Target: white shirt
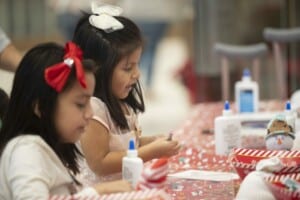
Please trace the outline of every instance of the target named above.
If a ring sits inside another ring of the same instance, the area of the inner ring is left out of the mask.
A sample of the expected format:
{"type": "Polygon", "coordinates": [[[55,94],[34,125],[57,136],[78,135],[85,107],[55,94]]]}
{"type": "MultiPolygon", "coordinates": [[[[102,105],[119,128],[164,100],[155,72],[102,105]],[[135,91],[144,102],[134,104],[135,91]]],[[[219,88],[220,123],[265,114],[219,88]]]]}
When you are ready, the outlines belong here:
{"type": "MultiPolygon", "coordinates": [[[[55,153],[51,148],[41,137],[33,135],[25,135],[23,136],[19,136],[11,140],[6,146],[2,154],[0,161],[0,199],[5,199],[9,200],[12,199],[16,200],[21,199],[48,199],[50,195],[66,195],[71,193],[69,188],[73,186],[72,179],[68,172],[68,171],[55,153]]],[[[90,195],[96,195],[96,191],[90,188],[86,188],[90,191],[90,195]]],[[[85,190],[81,191],[85,193],[85,190]]]]}
{"type": "Polygon", "coordinates": [[[10,44],[10,40],[4,32],[0,26],[0,53],[10,44]]]}

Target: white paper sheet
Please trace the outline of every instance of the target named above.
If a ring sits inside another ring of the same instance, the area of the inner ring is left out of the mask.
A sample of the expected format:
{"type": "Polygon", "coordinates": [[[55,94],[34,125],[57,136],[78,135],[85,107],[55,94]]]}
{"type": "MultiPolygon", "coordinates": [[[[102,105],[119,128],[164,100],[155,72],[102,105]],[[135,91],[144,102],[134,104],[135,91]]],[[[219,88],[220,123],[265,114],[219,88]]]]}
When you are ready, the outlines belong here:
{"type": "Polygon", "coordinates": [[[236,179],[239,179],[239,177],[237,174],[228,172],[207,171],[201,170],[186,170],[188,171],[184,171],[172,174],[169,174],[168,177],[180,178],[185,179],[203,180],[216,181],[228,181],[236,179]]]}

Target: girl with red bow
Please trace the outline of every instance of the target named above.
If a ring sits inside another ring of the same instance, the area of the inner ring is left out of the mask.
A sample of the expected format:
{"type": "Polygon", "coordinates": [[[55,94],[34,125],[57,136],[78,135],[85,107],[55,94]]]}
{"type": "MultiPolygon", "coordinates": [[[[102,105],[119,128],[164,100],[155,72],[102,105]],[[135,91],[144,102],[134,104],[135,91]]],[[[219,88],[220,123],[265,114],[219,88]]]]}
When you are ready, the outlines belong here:
{"type": "Polygon", "coordinates": [[[93,113],[90,104],[90,99],[93,94],[95,85],[95,78],[94,73],[96,69],[95,63],[90,60],[82,60],[82,51],[73,43],[69,41],[64,48],[54,43],[41,44],[29,50],[22,60],[15,74],[10,100],[0,133],[0,178],[0,199],[49,199],[49,195],[60,195],[73,194],[77,196],[94,195],[101,193],[106,193],[131,190],[129,183],[122,181],[100,184],[79,191],[80,184],[74,177],[79,171],[77,160],[82,156],[75,144],[83,133],[93,113]]]}
{"type": "Polygon", "coordinates": [[[178,141],[173,140],[169,140],[165,137],[160,138],[152,137],[143,137],[138,123],[138,114],[144,112],[145,108],[143,96],[139,80],[140,76],[140,72],[139,63],[142,51],[143,43],[141,32],[135,23],[129,19],[124,17],[118,16],[121,12],[121,8],[108,5],[98,7],[92,4],[92,14],[87,14],[80,19],[75,30],[73,41],[82,48],[84,57],[95,60],[100,67],[96,74],[96,85],[94,95],[91,99],[92,108],[94,112],[92,119],[87,128],[85,133],[80,140],[80,145],[84,154],[86,159],[81,164],[83,169],[82,180],[87,180],[87,184],[93,183],[99,181],[115,180],[121,177],[122,158],[126,153],[130,139],[134,138],[138,147],[138,156],[142,158],[144,162],[155,158],[164,157],[168,157],[177,154],[179,147],[178,141]]]}

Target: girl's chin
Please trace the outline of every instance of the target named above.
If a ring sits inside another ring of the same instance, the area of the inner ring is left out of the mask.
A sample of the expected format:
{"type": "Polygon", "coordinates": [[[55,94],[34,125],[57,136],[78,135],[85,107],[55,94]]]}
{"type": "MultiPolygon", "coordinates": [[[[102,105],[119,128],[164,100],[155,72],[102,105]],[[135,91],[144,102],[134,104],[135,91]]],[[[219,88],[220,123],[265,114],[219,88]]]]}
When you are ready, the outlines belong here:
{"type": "Polygon", "coordinates": [[[125,93],[121,96],[120,100],[121,99],[124,99],[128,97],[130,91],[129,91],[125,93]]]}

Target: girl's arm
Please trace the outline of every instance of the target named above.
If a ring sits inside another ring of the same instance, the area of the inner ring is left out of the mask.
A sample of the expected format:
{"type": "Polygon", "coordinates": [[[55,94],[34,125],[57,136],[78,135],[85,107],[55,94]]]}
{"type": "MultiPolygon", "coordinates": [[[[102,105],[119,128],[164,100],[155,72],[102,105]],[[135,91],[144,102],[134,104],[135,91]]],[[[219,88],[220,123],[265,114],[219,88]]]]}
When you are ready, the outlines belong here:
{"type": "MultiPolygon", "coordinates": [[[[100,123],[94,120],[91,120],[87,128],[86,133],[83,134],[81,138],[81,145],[84,155],[91,170],[99,176],[108,175],[114,173],[121,172],[122,164],[122,158],[126,155],[126,151],[121,151],[109,152],[109,134],[107,129],[100,123]]],[[[145,162],[149,160],[163,156],[169,156],[173,155],[177,153],[179,149],[179,145],[177,141],[167,141],[166,138],[160,138],[148,144],[144,145],[138,149],[138,154],[143,160],[145,162]]]]}
{"type": "MultiPolygon", "coordinates": [[[[149,144],[159,138],[163,138],[167,136],[160,134],[153,136],[145,136],[139,137],[140,146],[143,146],[149,144]]],[[[171,132],[170,132],[167,137],[166,139],[170,141],[172,140],[173,133],[171,132]]]]}
{"type": "Polygon", "coordinates": [[[71,179],[67,171],[59,159],[48,145],[40,138],[36,136],[24,136],[24,138],[18,140],[16,144],[9,145],[2,155],[1,162],[1,169],[5,177],[0,181],[5,184],[9,187],[9,194],[12,195],[9,199],[48,199],[51,192],[55,193],[54,189],[56,188],[65,194],[69,193],[68,187],[63,183],[70,183],[71,179]]]}
{"type": "MultiPolygon", "coordinates": [[[[126,151],[121,151],[109,152],[109,139],[110,141],[109,133],[106,127],[105,127],[100,123],[94,120],[91,120],[85,132],[82,136],[80,140],[83,153],[90,168],[95,173],[99,176],[108,175],[114,173],[121,172],[122,168],[122,158],[126,155],[126,151]]],[[[151,153],[151,147],[144,146],[146,147],[139,148],[138,153],[141,158],[145,161],[149,160],[154,158],[153,153],[151,153]]]]}
{"type": "Polygon", "coordinates": [[[142,136],[140,137],[139,138],[139,145],[140,147],[148,144],[152,142],[158,138],[155,136],[142,136]]]}
{"type": "MultiPolygon", "coordinates": [[[[61,174],[54,174],[53,172],[55,168],[56,163],[53,163],[48,152],[47,148],[44,148],[30,140],[31,141],[25,142],[19,142],[15,147],[11,149],[1,156],[4,158],[1,160],[3,168],[0,170],[3,170],[6,178],[6,180],[11,192],[12,198],[17,200],[22,199],[47,199],[49,198],[51,186],[55,177],[62,176],[68,176],[68,174],[65,175],[61,174]]],[[[4,181],[4,176],[3,179],[0,181],[4,181]]]]}
{"type": "Polygon", "coordinates": [[[122,171],[121,170],[122,158],[127,154],[123,151],[109,152],[109,141],[110,139],[108,129],[100,123],[94,120],[90,120],[89,124],[87,127],[86,132],[82,135],[80,140],[83,153],[89,166],[93,172],[100,176],[106,175],[122,171]]]}
{"type": "Polygon", "coordinates": [[[87,187],[82,190],[74,195],[75,199],[84,199],[88,197],[95,197],[98,195],[110,194],[114,193],[123,192],[128,192],[133,190],[130,183],[124,180],[119,180],[115,181],[112,181],[108,182],[100,183],[92,187],[87,187]]]}
{"type": "Polygon", "coordinates": [[[15,72],[20,62],[22,57],[21,53],[17,50],[15,46],[11,44],[10,44],[1,52],[0,53],[0,60],[1,68],[3,68],[5,70],[12,71],[10,72],[15,72]]]}
{"type": "Polygon", "coordinates": [[[94,186],[95,190],[101,195],[102,194],[108,194],[120,192],[128,192],[133,190],[133,189],[130,183],[124,180],[116,180],[118,181],[113,181],[101,183],[97,184],[99,185],[94,186]]]}

